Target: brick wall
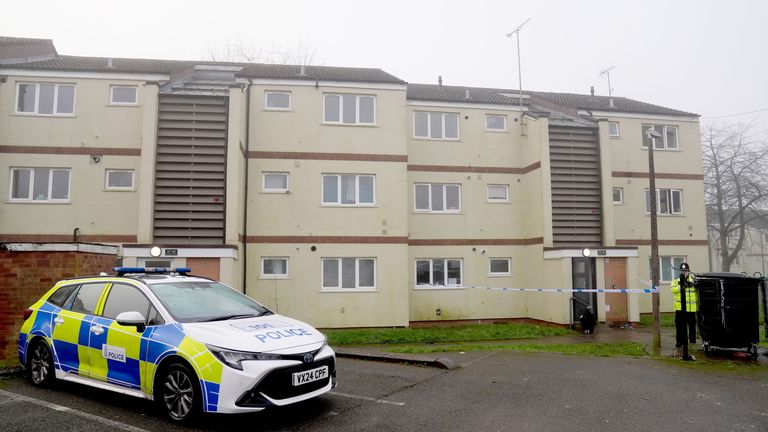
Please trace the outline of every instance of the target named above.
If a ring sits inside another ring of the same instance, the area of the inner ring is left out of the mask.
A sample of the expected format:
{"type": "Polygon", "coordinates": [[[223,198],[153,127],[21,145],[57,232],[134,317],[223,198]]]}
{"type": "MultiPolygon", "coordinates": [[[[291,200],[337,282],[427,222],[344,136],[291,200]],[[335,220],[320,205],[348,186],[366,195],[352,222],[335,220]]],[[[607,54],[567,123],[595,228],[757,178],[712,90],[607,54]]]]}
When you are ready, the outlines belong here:
{"type": "Polygon", "coordinates": [[[207,277],[217,281],[220,280],[220,258],[187,258],[186,264],[191,270],[190,274],[194,275],[207,277]]]}
{"type": "Polygon", "coordinates": [[[116,255],[79,252],[54,252],[50,251],[20,252],[9,251],[0,248],[0,360],[8,360],[17,358],[17,345],[18,333],[22,323],[23,311],[37,300],[59,280],[70,277],[94,275],[104,272],[111,273],[116,261],[116,255]]]}
{"type": "MultiPolygon", "coordinates": [[[[627,294],[619,293],[606,293],[605,298],[606,304],[611,308],[606,313],[606,321],[609,326],[620,326],[625,325],[628,321],[627,294]]],[[[627,288],[626,266],[627,262],[626,258],[607,258],[605,261],[605,278],[606,288],[610,289],[617,288],[615,289],[627,288]]]]}

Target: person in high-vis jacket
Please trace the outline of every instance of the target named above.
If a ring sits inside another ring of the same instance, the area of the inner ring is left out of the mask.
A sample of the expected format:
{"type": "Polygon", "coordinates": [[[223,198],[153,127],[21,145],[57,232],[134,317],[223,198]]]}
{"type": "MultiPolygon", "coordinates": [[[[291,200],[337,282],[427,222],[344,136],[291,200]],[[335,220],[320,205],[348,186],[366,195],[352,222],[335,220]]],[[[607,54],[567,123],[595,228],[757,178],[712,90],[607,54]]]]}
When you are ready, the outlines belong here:
{"type": "Polygon", "coordinates": [[[686,342],[686,337],[691,344],[696,343],[696,314],[698,310],[698,294],[694,284],[694,278],[690,273],[690,269],[688,263],[682,263],[679,268],[680,272],[680,276],[672,281],[670,286],[674,301],[676,336],[676,346],[679,350],[686,342]],[[683,312],[682,291],[683,286],[685,289],[685,312],[683,312]]]}

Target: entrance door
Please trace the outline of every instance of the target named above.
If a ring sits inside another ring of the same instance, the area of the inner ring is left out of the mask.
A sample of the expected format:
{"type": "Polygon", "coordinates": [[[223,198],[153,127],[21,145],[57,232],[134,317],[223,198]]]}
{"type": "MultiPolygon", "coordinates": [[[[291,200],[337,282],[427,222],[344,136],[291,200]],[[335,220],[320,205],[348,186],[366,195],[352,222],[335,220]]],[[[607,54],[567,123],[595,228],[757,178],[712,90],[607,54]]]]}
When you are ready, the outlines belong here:
{"type": "MultiPolygon", "coordinates": [[[[572,288],[596,289],[596,259],[589,257],[574,257],[572,260],[572,288]]],[[[571,300],[572,306],[572,323],[578,322],[579,318],[589,305],[593,314],[597,317],[596,302],[596,293],[592,292],[587,293],[579,292],[574,292],[571,300]]]]}

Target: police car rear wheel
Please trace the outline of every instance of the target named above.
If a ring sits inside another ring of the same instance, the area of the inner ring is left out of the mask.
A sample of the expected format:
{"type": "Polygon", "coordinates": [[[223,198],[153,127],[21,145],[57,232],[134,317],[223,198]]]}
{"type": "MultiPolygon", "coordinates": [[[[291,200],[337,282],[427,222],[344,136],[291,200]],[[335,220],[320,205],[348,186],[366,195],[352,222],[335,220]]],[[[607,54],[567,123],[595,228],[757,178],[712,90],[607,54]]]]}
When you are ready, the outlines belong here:
{"type": "Polygon", "coordinates": [[[51,352],[46,343],[37,340],[32,346],[29,356],[27,368],[29,372],[29,376],[33,384],[37,386],[45,386],[51,383],[54,378],[53,362],[51,352]]]}
{"type": "Polygon", "coordinates": [[[165,411],[172,420],[182,422],[188,420],[197,413],[200,402],[200,394],[197,388],[195,375],[184,365],[176,363],[169,366],[164,375],[160,385],[160,401],[165,411]]]}

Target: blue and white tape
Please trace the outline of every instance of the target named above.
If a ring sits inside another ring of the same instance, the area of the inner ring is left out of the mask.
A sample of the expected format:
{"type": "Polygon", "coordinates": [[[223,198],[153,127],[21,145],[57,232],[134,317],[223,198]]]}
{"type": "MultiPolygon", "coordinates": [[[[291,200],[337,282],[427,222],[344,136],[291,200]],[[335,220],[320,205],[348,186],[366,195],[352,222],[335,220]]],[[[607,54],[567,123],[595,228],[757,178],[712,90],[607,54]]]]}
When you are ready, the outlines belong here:
{"type": "Polygon", "coordinates": [[[515,292],[553,292],[564,293],[568,292],[585,293],[655,293],[659,291],[653,288],[645,289],[605,289],[559,288],[518,288],[494,287],[472,286],[464,286],[464,288],[489,290],[515,292]]]}

